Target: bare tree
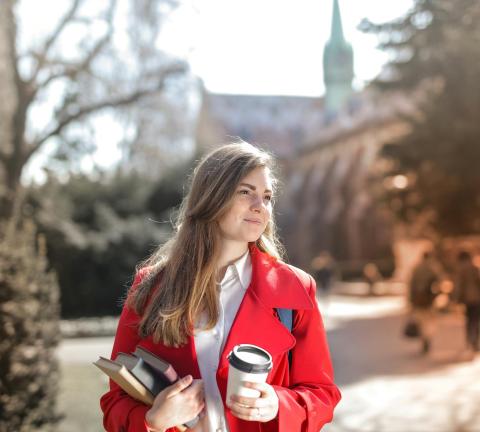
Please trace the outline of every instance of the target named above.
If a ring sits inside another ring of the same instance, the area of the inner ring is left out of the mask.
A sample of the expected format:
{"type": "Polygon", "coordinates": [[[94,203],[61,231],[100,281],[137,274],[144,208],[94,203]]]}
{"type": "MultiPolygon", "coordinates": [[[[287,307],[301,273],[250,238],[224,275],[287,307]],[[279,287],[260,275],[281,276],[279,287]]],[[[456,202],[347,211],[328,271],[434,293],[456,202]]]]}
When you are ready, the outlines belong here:
{"type": "MultiPolygon", "coordinates": [[[[4,181],[0,182],[0,197],[6,197],[9,193],[7,183],[7,172],[2,172],[5,170],[9,154],[13,164],[14,153],[12,145],[14,138],[14,133],[13,128],[15,112],[18,104],[17,92],[15,90],[15,69],[13,65],[14,52],[13,51],[14,41],[9,40],[15,32],[13,16],[13,0],[6,0],[0,3],[0,101],[0,162],[2,166],[0,169],[0,174],[3,174],[4,181]]],[[[1,200],[0,212],[5,213],[4,200],[1,200]]]]}
{"type": "Polygon", "coordinates": [[[176,6],[173,0],[144,0],[134,1],[108,0],[103,10],[98,2],[90,0],[72,0],[52,31],[39,43],[21,46],[17,29],[19,17],[15,15],[16,0],[3,0],[0,4],[0,137],[0,177],[2,186],[0,190],[0,220],[10,220],[16,215],[21,203],[21,177],[25,167],[31,158],[49,143],[53,142],[63,150],[74,141],[67,139],[74,126],[80,124],[93,115],[107,109],[122,109],[133,105],[146,97],[161,93],[171,77],[186,72],[185,64],[163,54],[158,48],[159,31],[164,13],[176,6]],[[118,24],[125,15],[129,17],[129,24],[122,40],[117,29],[118,24]],[[41,108],[51,113],[46,122],[32,121],[41,108]],[[74,27],[76,31],[76,40],[67,43],[65,36],[74,27]],[[124,8],[123,15],[119,12],[119,4],[124,8]],[[45,106],[45,99],[51,102],[45,106]],[[125,6],[130,9],[125,13],[125,6]]]}

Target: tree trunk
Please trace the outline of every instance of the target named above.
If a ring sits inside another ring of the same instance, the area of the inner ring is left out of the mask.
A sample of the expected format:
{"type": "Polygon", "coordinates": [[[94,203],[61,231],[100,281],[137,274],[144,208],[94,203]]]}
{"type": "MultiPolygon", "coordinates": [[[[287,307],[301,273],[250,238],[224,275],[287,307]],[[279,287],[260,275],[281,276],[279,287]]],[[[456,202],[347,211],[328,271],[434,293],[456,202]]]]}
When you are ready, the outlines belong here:
{"type": "Polygon", "coordinates": [[[13,213],[15,197],[19,183],[19,176],[22,169],[18,170],[18,149],[15,149],[14,141],[19,135],[15,131],[16,115],[19,101],[17,88],[15,42],[15,23],[13,11],[15,0],[1,0],[0,6],[0,120],[0,219],[9,219],[13,213]]]}

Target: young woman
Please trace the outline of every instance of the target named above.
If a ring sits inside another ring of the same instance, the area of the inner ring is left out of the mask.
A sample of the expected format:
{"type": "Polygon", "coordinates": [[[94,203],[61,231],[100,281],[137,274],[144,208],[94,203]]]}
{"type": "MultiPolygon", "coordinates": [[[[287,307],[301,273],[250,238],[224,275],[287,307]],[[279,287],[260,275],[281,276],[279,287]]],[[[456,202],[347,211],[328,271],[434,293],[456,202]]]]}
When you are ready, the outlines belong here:
{"type": "Polygon", "coordinates": [[[101,398],[105,429],[109,431],[175,431],[175,426],[187,422],[199,414],[201,419],[192,430],[200,432],[268,432],[316,432],[331,419],[340,394],[333,381],[333,371],[322,321],[315,299],[315,283],[308,274],[281,261],[272,213],[272,201],[275,185],[272,173],[272,160],[268,154],[245,142],[222,146],[206,156],[195,169],[190,189],[182,204],[175,232],[169,242],[159,248],[139,269],[121,314],[111,358],[119,352],[131,352],[140,345],[169,361],[183,378],[160,393],[151,408],[131,398],[111,381],[110,391],[101,398]],[[261,393],[258,398],[235,397],[225,401],[228,373],[228,353],[240,342],[261,346],[273,356],[273,366],[265,384],[245,383],[246,387],[257,389],[261,393]],[[293,310],[293,324],[291,333],[281,322],[276,311],[279,307],[293,310]]]}

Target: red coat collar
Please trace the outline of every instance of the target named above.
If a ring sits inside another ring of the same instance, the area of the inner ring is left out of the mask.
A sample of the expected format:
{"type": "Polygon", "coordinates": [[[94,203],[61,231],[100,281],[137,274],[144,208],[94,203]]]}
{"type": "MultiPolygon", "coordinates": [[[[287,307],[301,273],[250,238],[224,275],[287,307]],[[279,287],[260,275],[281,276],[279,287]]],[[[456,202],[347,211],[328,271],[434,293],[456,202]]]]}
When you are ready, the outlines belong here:
{"type": "Polygon", "coordinates": [[[305,288],[306,283],[309,282],[305,273],[300,271],[294,272],[290,266],[265,253],[260,251],[255,245],[250,245],[250,252],[252,259],[252,283],[250,288],[265,306],[273,308],[282,308],[307,310],[313,308],[312,302],[305,288]]]}

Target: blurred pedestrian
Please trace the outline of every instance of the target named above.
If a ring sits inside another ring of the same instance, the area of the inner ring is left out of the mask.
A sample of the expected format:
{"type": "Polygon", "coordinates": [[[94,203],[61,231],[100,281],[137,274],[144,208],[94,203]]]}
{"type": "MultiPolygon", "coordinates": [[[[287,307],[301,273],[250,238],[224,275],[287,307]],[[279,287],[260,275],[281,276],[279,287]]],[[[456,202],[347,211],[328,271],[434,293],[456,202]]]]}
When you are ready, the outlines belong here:
{"type": "Polygon", "coordinates": [[[382,280],[382,276],[376,264],[371,262],[369,262],[364,266],[363,271],[363,276],[365,281],[368,285],[368,295],[375,295],[375,285],[382,280]]]}
{"type": "Polygon", "coordinates": [[[413,270],[409,286],[409,300],[412,311],[412,316],[419,328],[419,336],[422,342],[422,353],[426,354],[430,351],[431,341],[436,328],[436,314],[433,308],[433,304],[435,297],[434,287],[439,278],[439,272],[436,267],[432,253],[428,251],[423,254],[422,259],[413,270]]]}
{"type": "Polygon", "coordinates": [[[471,254],[466,251],[461,251],[458,256],[458,263],[455,281],[455,294],[457,301],[465,305],[466,322],[466,326],[465,330],[467,349],[474,351],[479,351],[480,313],[480,276],[479,269],[473,264],[471,254]]]}
{"type": "Polygon", "coordinates": [[[313,271],[313,275],[317,283],[317,287],[319,288],[319,294],[324,297],[328,296],[332,286],[332,282],[334,274],[335,267],[334,259],[328,251],[324,250],[317,256],[312,260],[311,266],[313,271]]]}

